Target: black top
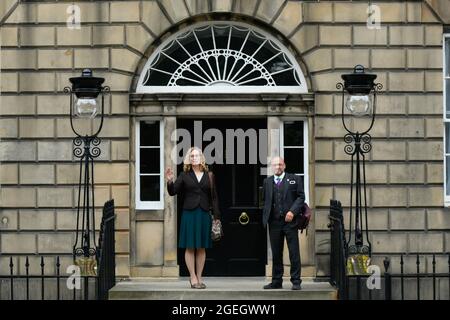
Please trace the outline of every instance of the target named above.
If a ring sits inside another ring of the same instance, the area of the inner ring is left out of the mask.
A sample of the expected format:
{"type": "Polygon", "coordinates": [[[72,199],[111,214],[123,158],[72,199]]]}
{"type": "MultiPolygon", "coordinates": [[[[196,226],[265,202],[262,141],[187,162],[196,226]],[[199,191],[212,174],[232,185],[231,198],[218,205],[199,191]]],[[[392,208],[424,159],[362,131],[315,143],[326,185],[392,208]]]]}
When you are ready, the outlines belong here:
{"type": "Polygon", "coordinates": [[[192,169],[188,172],[182,172],[177,178],[175,182],[171,181],[167,183],[167,188],[169,195],[173,196],[177,194],[182,194],[183,198],[183,209],[191,210],[200,206],[203,210],[208,211],[211,209],[216,219],[220,218],[220,212],[218,202],[217,191],[216,191],[214,175],[212,172],[204,172],[204,173],[200,181],[198,181],[196,176],[192,169]],[[212,180],[212,193],[210,179],[212,180]]]}

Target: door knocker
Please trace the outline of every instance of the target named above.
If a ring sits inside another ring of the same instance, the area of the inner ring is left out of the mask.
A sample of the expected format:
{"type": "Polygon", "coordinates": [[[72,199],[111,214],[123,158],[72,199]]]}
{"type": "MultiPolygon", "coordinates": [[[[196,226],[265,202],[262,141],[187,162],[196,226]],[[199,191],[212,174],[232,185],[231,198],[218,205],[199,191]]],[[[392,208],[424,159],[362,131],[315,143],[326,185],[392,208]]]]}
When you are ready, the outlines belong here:
{"type": "Polygon", "coordinates": [[[239,218],[239,223],[242,225],[247,225],[249,222],[249,217],[246,212],[242,212],[239,218]]]}

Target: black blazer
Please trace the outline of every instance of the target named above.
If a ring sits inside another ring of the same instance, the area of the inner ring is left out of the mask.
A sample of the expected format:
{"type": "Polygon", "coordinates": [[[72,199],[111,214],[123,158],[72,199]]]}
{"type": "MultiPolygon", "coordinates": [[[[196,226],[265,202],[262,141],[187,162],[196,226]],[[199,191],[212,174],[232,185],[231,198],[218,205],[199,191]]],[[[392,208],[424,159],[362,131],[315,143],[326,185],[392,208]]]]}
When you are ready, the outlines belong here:
{"type": "Polygon", "coordinates": [[[200,206],[203,210],[207,211],[212,210],[213,214],[216,219],[220,218],[220,212],[218,202],[217,192],[215,186],[214,174],[211,171],[212,183],[212,194],[210,184],[209,173],[205,171],[199,183],[193,169],[188,172],[181,172],[174,183],[173,181],[167,183],[167,190],[169,195],[173,196],[177,194],[183,196],[183,209],[191,210],[200,206]]]}
{"type": "MultiPolygon", "coordinates": [[[[305,195],[303,189],[303,181],[302,177],[292,174],[286,173],[281,183],[284,187],[283,202],[283,208],[282,210],[284,215],[289,211],[294,212],[294,220],[300,214],[305,200],[305,195]]],[[[274,179],[273,175],[264,179],[263,186],[263,199],[264,203],[263,214],[263,225],[266,226],[268,222],[270,215],[272,207],[273,183],[274,179]]]]}

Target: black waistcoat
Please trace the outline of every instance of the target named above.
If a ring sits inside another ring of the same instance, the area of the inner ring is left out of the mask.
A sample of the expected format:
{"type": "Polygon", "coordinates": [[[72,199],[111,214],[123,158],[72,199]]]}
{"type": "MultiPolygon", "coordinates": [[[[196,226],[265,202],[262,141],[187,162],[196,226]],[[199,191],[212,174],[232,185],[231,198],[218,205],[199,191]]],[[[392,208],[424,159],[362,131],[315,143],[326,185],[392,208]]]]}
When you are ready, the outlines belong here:
{"type": "Polygon", "coordinates": [[[276,219],[274,220],[282,219],[284,216],[283,212],[284,208],[283,203],[283,195],[285,186],[284,179],[283,179],[279,185],[279,186],[276,185],[274,181],[273,182],[272,207],[270,217],[270,219],[276,219]]]}

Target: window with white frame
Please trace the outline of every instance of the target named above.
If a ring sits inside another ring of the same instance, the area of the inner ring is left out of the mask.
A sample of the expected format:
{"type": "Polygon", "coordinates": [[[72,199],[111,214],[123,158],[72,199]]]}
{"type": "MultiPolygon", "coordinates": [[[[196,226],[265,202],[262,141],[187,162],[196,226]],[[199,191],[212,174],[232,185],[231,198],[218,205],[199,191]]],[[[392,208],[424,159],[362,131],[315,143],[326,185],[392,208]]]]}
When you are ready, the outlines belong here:
{"type": "Polygon", "coordinates": [[[163,173],[164,168],[163,157],[164,153],[163,146],[163,121],[159,119],[151,119],[138,121],[136,127],[136,209],[163,209],[164,180],[163,173]]]}
{"type": "Polygon", "coordinates": [[[137,93],[152,93],[175,92],[195,93],[199,92],[218,93],[249,93],[272,92],[301,93],[307,92],[306,82],[301,69],[290,51],[276,38],[257,27],[242,23],[227,21],[209,21],[195,24],[179,31],[166,39],[159,49],[154,52],[148,60],[141,74],[137,89],[137,93]]]}
{"type": "Polygon", "coordinates": [[[307,122],[303,120],[296,120],[285,119],[283,123],[280,134],[281,144],[281,154],[285,161],[286,165],[286,172],[302,176],[304,185],[305,196],[306,202],[309,202],[309,186],[308,163],[308,139],[307,122]]]}
{"type": "Polygon", "coordinates": [[[444,80],[443,89],[444,98],[443,100],[445,133],[444,140],[445,141],[444,172],[445,181],[444,186],[445,205],[448,206],[450,205],[450,34],[444,34],[443,43],[444,48],[443,52],[444,56],[443,71],[444,80]]]}

